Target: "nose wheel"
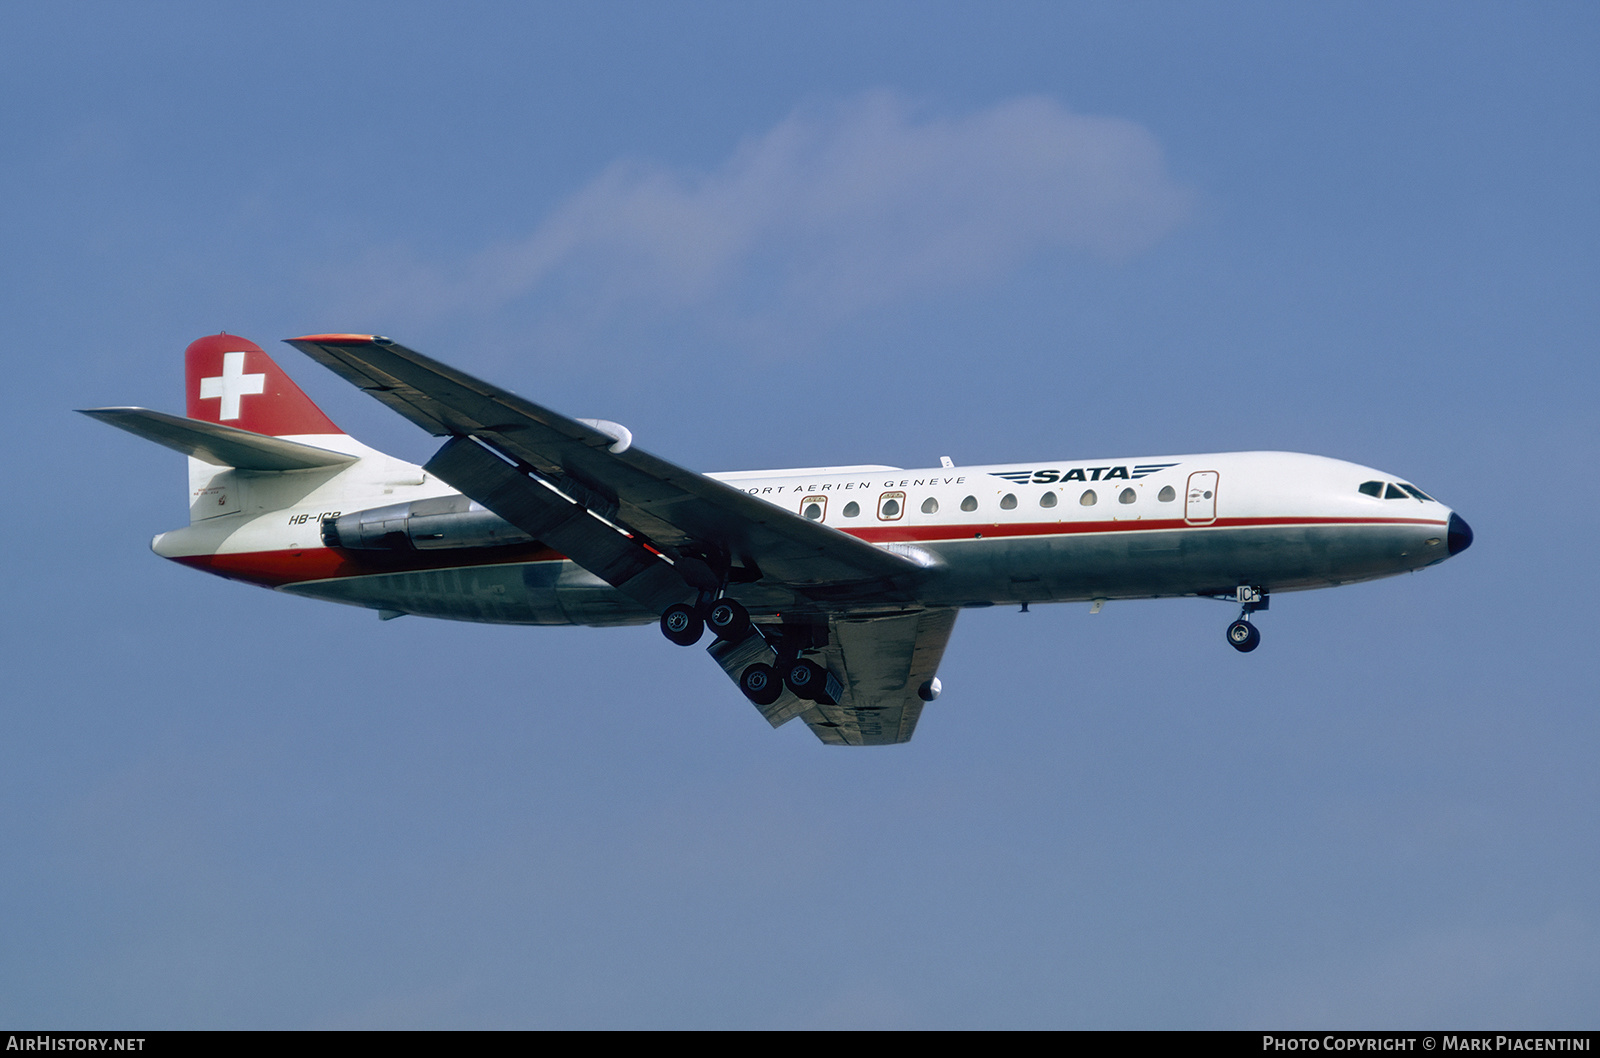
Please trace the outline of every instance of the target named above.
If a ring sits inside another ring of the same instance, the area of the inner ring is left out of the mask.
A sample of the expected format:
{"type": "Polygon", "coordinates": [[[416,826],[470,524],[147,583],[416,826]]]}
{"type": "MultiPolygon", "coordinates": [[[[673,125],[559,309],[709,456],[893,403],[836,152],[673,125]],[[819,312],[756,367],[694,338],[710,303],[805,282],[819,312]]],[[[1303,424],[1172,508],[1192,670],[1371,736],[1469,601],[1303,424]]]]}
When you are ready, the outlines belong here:
{"type": "Polygon", "coordinates": [[[1261,633],[1250,621],[1251,613],[1269,608],[1269,597],[1263,588],[1249,585],[1241,585],[1236,590],[1234,597],[1241,606],[1239,618],[1229,625],[1226,631],[1226,637],[1229,644],[1241,653],[1247,653],[1256,649],[1261,641],[1261,633]]]}
{"type": "Polygon", "coordinates": [[[1228,626],[1226,636],[1229,644],[1242,653],[1253,651],[1260,644],[1261,638],[1259,630],[1247,620],[1242,617],[1228,626]]]}

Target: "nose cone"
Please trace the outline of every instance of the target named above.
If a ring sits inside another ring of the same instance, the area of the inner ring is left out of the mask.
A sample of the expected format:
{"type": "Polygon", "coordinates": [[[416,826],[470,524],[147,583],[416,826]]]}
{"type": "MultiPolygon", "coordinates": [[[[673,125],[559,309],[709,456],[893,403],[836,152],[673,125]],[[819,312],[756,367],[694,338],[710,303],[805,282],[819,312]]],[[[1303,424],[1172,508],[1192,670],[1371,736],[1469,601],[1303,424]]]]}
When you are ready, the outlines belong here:
{"type": "Polygon", "coordinates": [[[1447,534],[1447,547],[1450,555],[1454,555],[1466,549],[1472,544],[1474,537],[1471,527],[1459,515],[1452,513],[1449,519],[1447,534]]]}

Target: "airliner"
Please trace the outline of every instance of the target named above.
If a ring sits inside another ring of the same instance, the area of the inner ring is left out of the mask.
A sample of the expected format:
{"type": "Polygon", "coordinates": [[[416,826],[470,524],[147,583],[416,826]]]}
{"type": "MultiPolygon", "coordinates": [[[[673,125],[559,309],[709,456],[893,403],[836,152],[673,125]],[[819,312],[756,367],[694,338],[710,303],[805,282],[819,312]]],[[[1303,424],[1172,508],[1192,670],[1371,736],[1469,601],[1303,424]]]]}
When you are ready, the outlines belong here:
{"type": "Polygon", "coordinates": [[[1236,651],[1252,652],[1262,637],[1252,617],[1268,608],[1271,595],[1388,577],[1436,564],[1470,546],[1474,533],[1460,515],[1398,475],[1322,456],[1272,451],[1031,461],[1013,464],[912,469],[866,465],[702,474],[635,447],[630,430],[609,420],[570,418],[377,335],[325,334],[288,340],[291,345],[445,442],[424,466],[368,448],[339,429],[258,345],[225,333],[200,338],[186,349],[186,417],[131,406],[89,409],[82,413],[188,455],[190,524],[154,537],[154,553],[198,570],[304,597],[373,609],[382,620],[408,615],[505,624],[610,626],[657,623],[668,641],[690,647],[712,634],[707,652],[773,727],[798,717],[827,745],[881,745],[909,741],[925,705],[942,692],[936,671],[962,608],[1057,603],[1207,596],[1239,605],[1225,638],[1236,651]]]}

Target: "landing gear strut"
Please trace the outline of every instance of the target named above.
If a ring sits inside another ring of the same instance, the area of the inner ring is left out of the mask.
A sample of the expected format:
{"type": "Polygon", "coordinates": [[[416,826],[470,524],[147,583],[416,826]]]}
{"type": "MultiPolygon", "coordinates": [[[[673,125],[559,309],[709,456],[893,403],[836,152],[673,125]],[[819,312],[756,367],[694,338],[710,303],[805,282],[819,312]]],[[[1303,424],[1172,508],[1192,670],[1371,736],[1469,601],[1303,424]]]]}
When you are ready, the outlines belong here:
{"type": "Polygon", "coordinates": [[[1250,621],[1250,615],[1256,611],[1269,609],[1269,597],[1262,589],[1251,586],[1240,586],[1236,591],[1236,597],[1241,606],[1240,617],[1229,625],[1226,632],[1226,636],[1228,643],[1241,653],[1251,652],[1259,646],[1261,639],[1261,633],[1250,621]]]}

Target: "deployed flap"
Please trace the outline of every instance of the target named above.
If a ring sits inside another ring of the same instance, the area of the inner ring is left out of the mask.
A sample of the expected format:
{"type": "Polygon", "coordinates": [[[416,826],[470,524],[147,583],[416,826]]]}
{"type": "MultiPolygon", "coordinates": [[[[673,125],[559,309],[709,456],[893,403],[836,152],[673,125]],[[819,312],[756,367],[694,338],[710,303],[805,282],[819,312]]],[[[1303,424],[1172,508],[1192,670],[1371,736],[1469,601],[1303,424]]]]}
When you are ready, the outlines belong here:
{"type": "MultiPolygon", "coordinates": [[[[290,340],[291,344],[435,435],[471,436],[535,473],[610,521],[648,539],[651,546],[672,553],[717,553],[820,600],[910,601],[923,571],[917,564],[630,446],[619,446],[618,437],[514,395],[381,337],[358,335],[319,335],[290,340]]],[[[505,518],[506,513],[479,499],[505,518]]]]}
{"type": "Polygon", "coordinates": [[[955,609],[930,609],[882,617],[862,618],[837,617],[829,622],[830,644],[819,661],[841,679],[846,691],[838,706],[814,704],[800,715],[823,742],[836,745],[882,745],[909,741],[925,704],[917,691],[935,675],[957,617],[955,609]]]}
{"type": "Polygon", "coordinates": [[[342,466],[355,462],[357,457],[232,427],[134,407],[80,409],[83,414],[213,465],[260,471],[280,471],[342,466]]]}
{"type": "Polygon", "coordinates": [[[518,528],[656,612],[694,597],[695,593],[667,561],[574,500],[529,477],[470,438],[456,437],[449,441],[424,468],[518,528]]]}

